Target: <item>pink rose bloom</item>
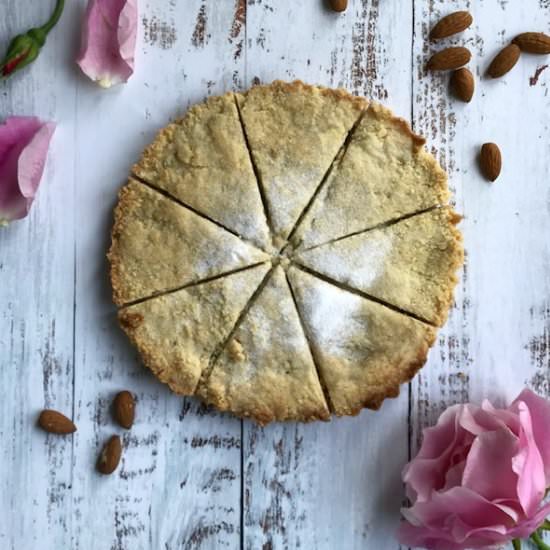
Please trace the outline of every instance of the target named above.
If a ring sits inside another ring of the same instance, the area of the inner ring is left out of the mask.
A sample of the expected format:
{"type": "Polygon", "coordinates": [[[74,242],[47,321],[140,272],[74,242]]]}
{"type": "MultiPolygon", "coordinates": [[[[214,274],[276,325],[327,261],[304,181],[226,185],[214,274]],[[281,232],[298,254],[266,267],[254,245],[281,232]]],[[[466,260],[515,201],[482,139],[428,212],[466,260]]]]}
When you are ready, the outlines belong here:
{"type": "Polygon", "coordinates": [[[47,156],[50,141],[56,126],[50,122],[43,122],[34,117],[11,117],[6,120],[5,124],[0,125],[0,226],[24,217],[28,214],[41,180],[47,156]]]}
{"type": "Polygon", "coordinates": [[[544,521],[550,510],[550,503],[544,503],[545,490],[550,484],[550,403],[525,389],[507,409],[496,409],[486,400],[481,407],[470,404],[452,406],[444,412],[435,426],[425,430],[420,453],[404,468],[403,477],[413,507],[402,509],[405,520],[401,525],[397,536],[402,544],[436,550],[459,550],[490,547],[530,536],[544,521]]]}
{"type": "Polygon", "coordinates": [[[138,14],[137,0],[89,0],[82,31],[82,42],[81,49],[77,62],[84,73],[91,79],[103,87],[108,88],[114,85],[127,82],[134,71],[134,61],[137,36],[138,14]]]}

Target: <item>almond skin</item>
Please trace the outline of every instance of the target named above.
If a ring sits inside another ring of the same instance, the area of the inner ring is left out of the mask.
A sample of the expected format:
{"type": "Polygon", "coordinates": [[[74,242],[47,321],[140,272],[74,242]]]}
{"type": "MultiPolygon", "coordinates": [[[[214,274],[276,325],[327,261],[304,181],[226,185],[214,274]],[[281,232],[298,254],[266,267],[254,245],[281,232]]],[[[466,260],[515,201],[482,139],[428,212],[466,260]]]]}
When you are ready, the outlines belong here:
{"type": "Polygon", "coordinates": [[[427,66],[430,70],[434,71],[451,70],[456,69],[465,65],[471,60],[471,53],[466,47],[449,47],[433,55],[428,62],[427,66]]]}
{"type": "Polygon", "coordinates": [[[338,12],[342,12],[346,10],[348,4],[348,0],[330,0],[329,3],[332,10],[338,12]]]}
{"type": "Polygon", "coordinates": [[[536,54],[550,54],[550,36],[543,33],[531,32],[527,32],[519,35],[514,38],[513,43],[515,44],[524,52],[536,54]]]}
{"type": "Polygon", "coordinates": [[[473,23],[473,18],[469,12],[465,11],[457,11],[444,17],[434,26],[429,35],[430,40],[435,41],[454,35],[467,29],[473,23]]]}
{"type": "Polygon", "coordinates": [[[491,63],[487,71],[488,75],[493,78],[498,78],[509,72],[516,64],[521,54],[520,48],[515,44],[509,44],[498,53],[491,63]]]}
{"type": "Polygon", "coordinates": [[[480,156],[480,167],[483,174],[489,181],[493,182],[500,176],[502,165],[502,159],[499,147],[494,143],[484,143],[481,149],[480,156]]]}
{"type": "Polygon", "coordinates": [[[456,70],[452,73],[450,82],[452,91],[456,97],[466,103],[470,102],[473,96],[475,88],[475,80],[471,71],[466,68],[461,68],[456,70]]]}
{"type": "Polygon", "coordinates": [[[43,410],[40,415],[38,421],[38,425],[45,431],[49,433],[62,435],[74,433],[77,429],[74,423],[68,418],[60,412],[53,410],[43,410]]]}
{"type": "Polygon", "coordinates": [[[115,435],[108,440],[99,456],[97,464],[97,470],[104,475],[110,475],[115,471],[119,464],[122,453],[122,445],[120,437],[115,435]]]}
{"type": "Polygon", "coordinates": [[[135,400],[133,394],[127,391],[122,391],[117,394],[113,402],[113,411],[115,419],[122,428],[130,429],[134,423],[135,413],[135,400]]]}

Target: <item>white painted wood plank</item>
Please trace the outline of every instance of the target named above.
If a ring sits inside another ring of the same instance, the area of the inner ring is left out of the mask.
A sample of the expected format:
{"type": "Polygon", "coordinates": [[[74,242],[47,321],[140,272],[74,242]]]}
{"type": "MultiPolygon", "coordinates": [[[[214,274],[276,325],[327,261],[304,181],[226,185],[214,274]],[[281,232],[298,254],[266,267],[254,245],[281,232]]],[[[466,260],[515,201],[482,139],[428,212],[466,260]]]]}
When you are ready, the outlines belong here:
{"type": "Polygon", "coordinates": [[[439,349],[432,356],[432,361],[415,383],[416,408],[423,421],[431,421],[444,405],[471,397],[476,400],[485,397],[511,399],[535,373],[536,362],[542,367],[545,352],[536,348],[537,337],[543,339],[550,282],[547,275],[549,252],[547,235],[550,225],[548,206],[549,99],[547,92],[548,73],[542,73],[538,83],[531,87],[529,81],[544,59],[524,55],[511,73],[498,80],[490,80],[480,77],[496,52],[517,33],[530,29],[550,26],[550,15],[543,5],[535,0],[503,6],[498,0],[470,5],[476,24],[462,36],[447,42],[468,45],[475,55],[470,65],[476,74],[477,88],[474,100],[468,106],[450,98],[447,88],[448,75],[424,75],[423,67],[432,50],[425,39],[427,31],[440,15],[464,6],[463,2],[417,2],[415,17],[415,90],[414,117],[416,129],[427,136],[450,175],[455,194],[457,210],[465,216],[462,226],[468,257],[451,320],[442,332],[439,349]],[[504,161],[502,176],[493,184],[486,183],[479,173],[475,156],[484,141],[494,141],[500,145],[504,161]],[[426,414],[426,400],[431,403],[433,414],[426,414]]]}
{"type": "MultiPolygon", "coordinates": [[[[72,511],[70,498],[71,484],[72,438],[47,436],[35,427],[38,412],[45,407],[54,407],[72,416],[73,332],[74,201],[73,170],[74,145],[70,129],[60,124],[52,142],[50,158],[36,203],[29,218],[0,229],[0,383],[2,390],[0,409],[0,547],[5,550],[38,547],[47,532],[51,548],[68,548],[70,544],[72,511]]],[[[37,115],[44,119],[58,121],[74,118],[75,90],[68,85],[72,73],[63,62],[70,29],[68,20],[64,19],[49,39],[33,70],[20,73],[2,85],[0,96],[0,120],[10,115],[37,115]]],[[[13,36],[47,20],[51,9],[50,2],[42,2],[31,9],[23,9],[18,1],[6,1],[0,7],[0,38],[2,49],[13,36]]],[[[66,12],[75,11],[70,5],[66,12]]]]}
{"type": "Polygon", "coordinates": [[[204,411],[196,402],[175,397],[140,365],[139,359],[117,327],[111,301],[105,260],[116,193],[143,148],[169,119],[184,112],[190,104],[230,89],[244,62],[233,57],[234,46],[229,39],[234,17],[234,3],[219,5],[199,1],[170,3],[160,0],[141,3],[141,37],[136,74],[128,85],[105,93],[82,79],[78,80],[78,114],[76,125],[78,190],[77,219],[83,221],[77,227],[76,386],[77,419],[82,431],[75,447],[73,502],[75,511],[73,548],[175,549],[188,548],[237,548],[240,540],[240,458],[241,432],[240,421],[204,411]],[[94,464],[101,445],[113,433],[120,433],[110,418],[109,405],[113,395],[124,388],[138,395],[136,426],[124,436],[124,457],[121,467],[111,478],[102,478],[94,472],[94,464]]]}
{"type": "Polygon", "coordinates": [[[550,149],[550,100],[548,96],[549,73],[542,73],[537,84],[530,85],[530,80],[545,59],[524,55],[509,75],[492,82],[482,76],[495,54],[519,32],[550,29],[549,3],[530,0],[519,2],[453,2],[415,0],[414,87],[414,120],[416,130],[425,134],[449,173],[455,193],[457,210],[465,216],[462,226],[468,260],[456,296],[456,305],[427,366],[413,383],[412,425],[414,450],[419,445],[421,429],[433,423],[446,405],[471,400],[478,402],[487,396],[503,404],[510,401],[526,383],[548,395],[548,311],[550,284],[548,273],[550,254],[548,236],[550,229],[548,183],[548,161],[550,149]],[[457,9],[470,9],[475,19],[474,27],[462,34],[439,45],[466,44],[474,54],[470,67],[476,76],[477,90],[472,103],[467,105],[450,98],[448,91],[448,75],[426,75],[423,68],[434,47],[425,40],[429,29],[439,17],[457,9]],[[502,176],[493,184],[487,183],[479,174],[476,158],[479,148],[485,141],[494,141],[501,147],[504,162],[502,176]]]}
{"type": "MultiPolygon", "coordinates": [[[[407,457],[407,425],[408,399],[406,386],[399,399],[386,402],[378,413],[366,411],[356,418],[335,420],[329,424],[297,424],[275,425],[262,429],[244,422],[244,548],[252,549],[306,548],[310,549],[357,548],[396,549],[398,545],[392,535],[398,521],[401,489],[399,472],[407,457]]],[[[247,85],[258,79],[265,83],[277,78],[289,80],[299,78],[307,82],[346,87],[357,93],[382,100],[402,116],[409,117],[410,109],[412,6],[408,2],[352,1],[347,13],[339,15],[324,9],[315,3],[278,2],[265,0],[248,3],[247,18],[247,85]]]]}

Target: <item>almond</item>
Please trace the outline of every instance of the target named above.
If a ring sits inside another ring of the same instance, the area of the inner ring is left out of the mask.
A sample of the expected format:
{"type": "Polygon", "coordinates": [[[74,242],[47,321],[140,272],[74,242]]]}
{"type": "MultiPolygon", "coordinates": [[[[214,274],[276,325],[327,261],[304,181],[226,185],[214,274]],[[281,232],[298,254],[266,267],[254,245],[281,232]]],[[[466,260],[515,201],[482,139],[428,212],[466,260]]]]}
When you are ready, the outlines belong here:
{"type": "Polygon", "coordinates": [[[330,0],[330,5],[331,9],[338,12],[342,12],[346,10],[348,4],[348,0],[330,0]]]}
{"type": "Polygon", "coordinates": [[[54,434],[69,434],[74,433],[77,429],[74,423],[68,418],[60,412],[53,410],[43,410],[40,415],[38,421],[38,425],[46,432],[54,434]]]}
{"type": "Polygon", "coordinates": [[[550,54],[550,36],[543,33],[531,32],[527,32],[519,35],[514,38],[513,43],[517,45],[523,52],[538,54],[550,54]]]}
{"type": "Polygon", "coordinates": [[[433,28],[429,36],[433,41],[442,39],[463,31],[469,27],[473,23],[473,18],[469,12],[465,11],[457,11],[442,18],[433,28]]]}
{"type": "Polygon", "coordinates": [[[446,70],[452,70],[461,67],[469,62],[471,58],[471,53],[466,47],[450,47],[434,54],[429,60],[427,65],[428,69],[435,71],[446,70]]]}
{"type": "Polygon", "coordinates": [[[461,68],[453,71],[451,78],[451,88],[455,96],[459,99],[465,102],[470,102],[473,96],[475,88],[475,80],[471,71],[466,68],[461,68]]]}
{"type": "Polygon", "coordinates": [[[520,48],[515,44],[510,44],[501,50],[492,61],[487,71],[488,75],[493,78],[498,78],[509,72],[516,64],[519,59],[521,52],[520,48]]]}
{"type": "Polygon", "coordinates": [[[489,181],[495,181],[500,174],[502,165],[501,153],[499,147],[494,143],[486,143],[481,147],[480,158],[480,167],[483,174],[489,181]]]}
{"type": "Polygon", "coordinates": [[[133,394],[127,391],[122,391],[117,394],[113,403],[113,410],[115,419],[121,427],[128,429],[132,428],[135,416],[135,400],[133,394]]]}
{"type": "Polygon", "coordinates": [[[108,475],[114,472],[118,466],[122,455],[122,445],[120,437],[116,435],[113,435],[104,446],[97,463],[97,468],[100,473],[108,475]]]}

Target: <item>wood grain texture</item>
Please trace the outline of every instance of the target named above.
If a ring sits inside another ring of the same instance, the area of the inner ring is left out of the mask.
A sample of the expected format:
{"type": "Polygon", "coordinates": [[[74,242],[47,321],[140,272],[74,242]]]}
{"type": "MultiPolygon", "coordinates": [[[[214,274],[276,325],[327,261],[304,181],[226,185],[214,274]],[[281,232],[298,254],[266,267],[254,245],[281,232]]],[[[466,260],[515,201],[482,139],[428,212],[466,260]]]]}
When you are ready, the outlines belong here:
{"type": "MultiPolygon", "coordinates": [[[[408,398],[406,390],[397,400],[386,403],[378,414],[366,411],[356,418],[335,420],[328,424],[299,425],[295,424],[269,426],[263,429],[244,422],[243,460],[244,514],[243,539],[245,549],[314,548],[361,548],[394,549],[399,547],[391,535],[398,524],[400,500],[400,470],[407,458],[407,416],[408,398]]],[[[410,111],[411,83],[412,4],[392,2],[365,1],[351,3],[344,16],[318,7],[314,10],[309,3],[284,3],[273,0],[249,2],[246,17],[246,84],[296,78],[325,85],[346,87],[356,93],[384,101],[399,114],[407,117],[410,111]],[[383,40],[398,25],[404,29],[398,41],[383,40]]]]}
{"type": "MultiPolygon", "coordinates": [[[[48,533],[51,547],[70,547],[72,515],[71,499],[73,443],[72,436],[58,437],[44,434],[35,427],[40,409],[53,406],[71,417],[73,412],[73,330],[74,212],[73,161],[75,149],[70,130],[60,127],[54,136],[51,159],[44,176],[44,185],[40,192],[40,205],[24,223],[14,224],[0,234],[0,384],[3,389],[0,413],[0,548],[20,548],[22,540],[27,547],[39,545],[44,533],[48,533]]],[[[67,34],[64,41],[59,34],[50,38],[47,49],[37,62],[34,77],[17,76],[3,85],[0,97],[0,116],[33,114],[48,120],[73,117],[76,97],[74,88],[63,89],[70,71],[56,60],[65,59],[64,44],[72,36],[68,20],[63,20],[59,32],[67,34]]],[[[13,34],[24,31],[37,22],[48,19],[50,8],[44,2],[32,10],[21,9],[20,3],[9,1],[1,4],[0,35],[2,48],[13,34]]],[[[69,5],[68,16],[75,10],[69,5]]]]}
{"type": "Polygon", "coordinates": [[[83,549],[94,547],[124,549],[237,548],[240,540],[240,463],[241,429],[239,421],[207,412],[193,400],[185,401],[173,395],[145,370],[117,326],[108,283],[105,256],[115,197],[131,166],[155,132],[172,118],[183,113],[190,104],[232,88],[242,70],[243,62],[233,57],[233,46],[229,41],[234,15],[234,6],[228,2],[218,5],[201,1],[141,3],[141,32],[144,37],[137,60],[138,69],[128,86],[102,93],[82,79],[78,85],[78,115],[75,126],[78,147],[76,171],[79,176],[79,199],[76,216],[87,221],[77,228],[75,380],[76,420],[82,427],[75,449],[73,500],[76,520],[74,544],[83,549]],[[108,412],[112,397],[121,389],[131,389],[138,397],[136,422],[132,430],[124,435],[124,454],[120,469],[110,479],[97,479],[91,471],[101,443],[117,430],[108,412]],[[102,513],[90,516],[90,510],[101,502],[102,513]],[[91,217],[88,204],[96,206],[91,217]]]}
{"type": "Polygon", "coordinates": [[[446,406],[468,400],[478,402],[487,397],[503,405],[513,399],[526,384],[548,396],[548,343],[549,247],[547,236],[549,228],[548,154],[550,149],[549,98],[546,77],[532,84],[544,58],[524,55],[510,73],[499,79],[486,78],[485,72],[495,54],[517,34],[526,29],[550,29],[549,3],[531,0],[515,4],[493,0],[485,2],[415,2],[413,123],[416,130],[424,134],[449,174],[455,194],[456,209],[465,216],[460,227],[464,234],[467,257],[450,319],[440,334],[437,347],[432,351],[428,364],[412,383],[411,421],[411,446],[414,453],[421,441],[421,430],[432,423],[446,406]],[[464,33],[448,40],[446,44],[467,45],[474,54],[469,66],[476,78],[476,93],[471,103],[466,105],[449,97],[447,74],[426,74],[425,64],[435,46],[429,45],[426,36],[439,17],[458,9],[469,9],[474,17],[474,25],[464,33]],[[480,173],[476,158],[481,143],[495,141],[503,153],[503,175],[493,184],[487,183],[480,173]]]}
{"type": "MultiPolygon", "coordinates": [[[[420,441],[421,431],[449,404],[470,399],[510,399],[526,384],[550,396],[550,278],[548,159],[550,155],[550,73],[543,58],[524,55],[511,73],[498,81],[481,78],[493,56],[513,35],[525,30],[550,30],[549,1],[351,0],[344,15],[327,10],[322,0],[299,3],[270,0],[141,0],[137,72],[128,85],[104,92],[85,80],[73,62],[85,0],[68,3],[63,18],[34,67],[2,85],[0,116],[34,114],[59,122],[38,200],[29,218],[0,232],[0,383],[4,390],[0,404],[0,549],[190,549],[399,549],[393,537],[403,496],[398,472],[420,441]],[[206,96],[277,78],[301,80],[345,88],[381,101],[415,124],[450,174],[457,209],[466,216],[462,224],[468,256],[450,320],[430,356],[429,364],[398,399],[386,402],[380,412],[311,425],[285,424],[261,428],[206,409],[195,400],[175,397],[142,367],[136,354],[116,325],[105,261],[113,204],[131,165],[158,129],[206,96]],[[478,91],[466,106],[448,95],[448,74],[428,75],[423,68],[432,51],[443,46],[427,43],[428,30],[440,16],[457,9],[470,9],[476,22],[468,31],[444,43],[471,47],[478,91]],[[43,434],[33,426],[39,411],[47,405],[73,416],[79,429],[74,436],[59,438],[43,434]],[[478,173],[475,156],[480,143],[495,140],[503,151],[503,174],[494,185],[487,184],[478,173]],[[100,477],[93,468],[103,442],[115,432],[124,436],[122,465],[112,477],[100,477]],[[138,395],[136,423],[129,433],[117,427],[109,411],[113,396],[123,388],[138,395]]],[[[52,2],[5,0],[0,9],[0,47],[12,36],[47,18],[52,2]]]]}

